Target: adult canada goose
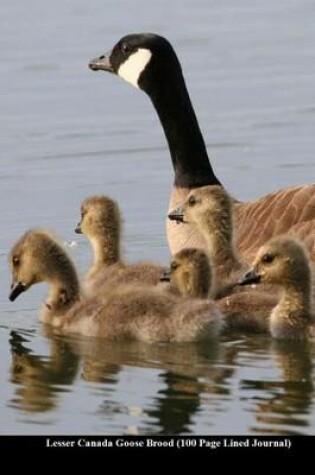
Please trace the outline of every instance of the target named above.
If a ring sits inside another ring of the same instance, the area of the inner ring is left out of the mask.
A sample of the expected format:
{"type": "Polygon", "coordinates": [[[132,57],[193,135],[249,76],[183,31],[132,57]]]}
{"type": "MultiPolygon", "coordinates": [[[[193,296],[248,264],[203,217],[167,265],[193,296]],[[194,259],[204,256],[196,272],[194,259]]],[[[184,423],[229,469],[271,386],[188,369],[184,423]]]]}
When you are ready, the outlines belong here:
{"type": "Polygon", "coordinates": [[[254,283],[268,283],[279,286],[282,291],[278,304],[272,311],[270,315],[269,327],[271,335],[277,339],[305,339],[311,337],[315,338],[315,328],[311,297],[312,277],[312,272],[307,252],[301,244],[296,240],[290,237],[280,237],[274,238],[260,248],[254,261],[252,270],[248,272],[240,283],[240,285],[246,285],[254,283]]]}
{"type": "MultiPolygon", "coordinates": [[[[172,258],[169,271],[163,273],[160,280],[170,282],[171,289],[175,294],[175,290],[184,297],[206,299],[213,296],[213,283],[215,280],[215,273],[206,253],[200,249],[192,248],[187,248],[180,251],[172,258]]],[[[239,330],[249,332],[268,332],[268,318],[271,311],[277,303],[277,297],[264,292],[248,290],[215,300],[215,304],[222,312],[225,316],[225,330],[239,330]]]]}
{"type": "Polygon", "coordinates": [[[224,317],[214,304],[201,300],[182,300],[175,296],[144,286],[126,285],[113,290],[103,299],[85,299],[81,296],[79,282],[74,266],[64,250],[48,232],[39,230],[30,230],[20,238],[11,250],[9,261],[12,271],[12,284],[9,298],[12,302],[22,293],[36,283],[47,282],[51,289],[40,316],[41,321],[67,333],[75,333],[114,340],[167,341],[197,341],[215,338],[223,327],[224,317]]]}
{"type": "MultiPolygon", "coordinates": [[[[164,130],[169,147],[175,174],[174,186],[171,193],[169,209],[173,209],[183,202],[191,189],[207,185],[221,185],[210,164],[205,145],[186,86],[180,63],[172,46],[165,38],[151,33],[128,35],[120,39],[111,52],[90,61],[89,66],[94,71],[101,70],[108,71],[119,76],[148,94],[157,112],[164,130]]],[[[315,184],[307,185],[293,186],[274,192],[256,200],[244,203],[234,201],[235,224],[238,236],[238,248],[245,258],[250,261],[253,254],[266,240],[275,235],[285,233],[294,225],[297,236],[299,233],[299,225],[311,220],[315,230],[315,184]]],[[[173,255],[184,247],[204,247],[205,243],[196,229],[188,226],[178,225],[167,221],[167,231],[170,250],[173,255]]],[[[311,257],[315,260],[315,245],[311,257]]],[[[311,242],[315,241],[314,234],[311,242]]]]}
{"type": "Polygon", "coordinates": [[[106,196],[99,196],[87,197],[81,204],[81,219],[77,226],[75,231],[80,234],[84,234],[88,239],[94,251],[94,262],[85,279],[85,287],[88,292],[103,292],[105,288],[118,285],[124,283],[134,283],[138,282],[145,283],[149,285],[155,285],[159,283],[161,272],[166,268],[151,262],[143,262],[127,265],[123,261],[121,255],[120,243],[121,231],[121,218],[118,204],[112,199],[106,196]]]}

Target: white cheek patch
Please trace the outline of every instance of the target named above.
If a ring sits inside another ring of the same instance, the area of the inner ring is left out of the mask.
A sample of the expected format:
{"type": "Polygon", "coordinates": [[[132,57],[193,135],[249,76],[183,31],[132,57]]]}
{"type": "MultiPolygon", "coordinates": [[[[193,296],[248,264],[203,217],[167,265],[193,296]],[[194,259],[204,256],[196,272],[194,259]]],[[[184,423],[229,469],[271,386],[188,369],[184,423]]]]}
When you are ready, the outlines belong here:
{"type": "Polygon", "coordinates": [[[145,69],[149,62],[152,56],[152,52],[148,49],[140,48],[134,53],[123,63],[121,65],[118,70],[118,75],[122,78],[136,87],[139,88],[138,81],[141,74],[145,69]]]}

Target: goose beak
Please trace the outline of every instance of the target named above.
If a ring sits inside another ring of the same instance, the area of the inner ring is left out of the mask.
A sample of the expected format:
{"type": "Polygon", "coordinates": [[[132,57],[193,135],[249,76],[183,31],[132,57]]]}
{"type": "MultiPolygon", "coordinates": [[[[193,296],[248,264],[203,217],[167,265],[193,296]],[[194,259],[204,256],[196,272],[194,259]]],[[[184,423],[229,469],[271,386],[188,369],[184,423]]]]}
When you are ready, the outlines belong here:
{"type": "Polygon", "coordinates": [[[23,283],[19,282],[13,282],[11,286],[11,291],[9,295],[9,300],[13,302],[20,294],[27,290],[26,286],[23,283]]]}
{"type": "Polygon", "coordinates": [[[184,205],[182,205],[172,211],[168,214],[168,218],[172,221],[176,221],[177,223],[181,222],[184,223],[184,205]]]}
{"type": "Polygon", "coordinates": [[[92,59],[89,63],[89,68],[94,71],[102,70],[107,71],[113,73],[114,71],[113,67],[110,60],[111,53],[107,53],[107,54],[101,56],[97,58],[92,59]]]}
{"type": "Polygon", "coordinates": [[[160,282],[170,282],[171,273],[168,269],[168,271],[164,271],[161,276],[160,278],[160,282]]]}
{"type": "Polygon", "coordinates": [[[81,222],[79,222],[76,227],[75,229],[75,233],[79,234],[83,234],[81,227],[81,222]]]}
{"type": "Polygon", "coordinates": [[[252,284],[256,284],[260,282],[261,278],[262,277],[253,270],[249,270],[245,275],[238,283],[238,285],[243,286],[252,284]]]}

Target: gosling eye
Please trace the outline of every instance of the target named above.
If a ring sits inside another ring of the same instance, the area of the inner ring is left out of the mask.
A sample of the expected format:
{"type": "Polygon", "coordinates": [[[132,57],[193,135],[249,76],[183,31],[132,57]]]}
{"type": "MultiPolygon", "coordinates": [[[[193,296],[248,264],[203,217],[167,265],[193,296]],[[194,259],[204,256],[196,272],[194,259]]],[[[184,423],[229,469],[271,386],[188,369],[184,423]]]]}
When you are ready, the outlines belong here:
{"type": "Polygon", "coordinates": [[[195,205],[196,201],[196,199],[194,195],[190,196],[188,201],[189,205],[190,206],[191,206],[195,205]]]}
{"type": "Polygon", "coordinates": [[[266,264],[272,263],[274,260],[275,256],[269,253],[267,253],[263,255],[261,261],[266,264]]]}
{"type": "Polygon", "coordinates": [[[171,266],[171,272],[175,271],[178,267],[178,264],[177,263],[173,261],[173,263],[172,261],[170,268],[171,266]]]}
{"type": "Polygon", "coordinates": [[[86,210],[82,209],[81,212],[81,214],[82,220],[86,214],[86,210]]]}
{"type": "Polygon", "coordinates": [[[20,265],[20,261],[19,257],[15,256],[13,256],[12,261],[14,267],[18,267],[20,265]]]}

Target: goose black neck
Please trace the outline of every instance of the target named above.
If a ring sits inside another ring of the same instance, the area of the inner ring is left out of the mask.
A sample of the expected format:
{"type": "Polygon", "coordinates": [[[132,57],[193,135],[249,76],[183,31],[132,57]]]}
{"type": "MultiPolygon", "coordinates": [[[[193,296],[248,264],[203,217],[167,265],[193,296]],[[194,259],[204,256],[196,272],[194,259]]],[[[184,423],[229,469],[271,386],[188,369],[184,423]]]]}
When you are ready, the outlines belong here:
{"type": "Polygon", "coordinates": [[[192,188],[208,185],[221,185],[220,181],[216,177],[210,163],[205,144],[186,86],[183,76],[178,74],[170,81],[161,83],[152,91],[149,94],[164,130],[169,147],[175,174],[175,185],[179,187],[192,188]]]}

